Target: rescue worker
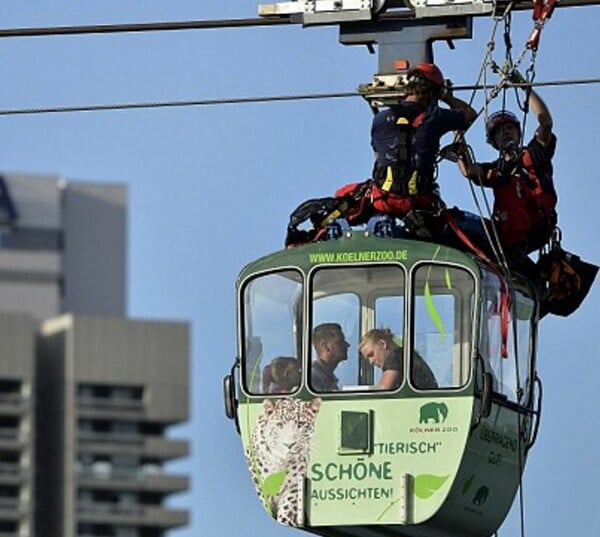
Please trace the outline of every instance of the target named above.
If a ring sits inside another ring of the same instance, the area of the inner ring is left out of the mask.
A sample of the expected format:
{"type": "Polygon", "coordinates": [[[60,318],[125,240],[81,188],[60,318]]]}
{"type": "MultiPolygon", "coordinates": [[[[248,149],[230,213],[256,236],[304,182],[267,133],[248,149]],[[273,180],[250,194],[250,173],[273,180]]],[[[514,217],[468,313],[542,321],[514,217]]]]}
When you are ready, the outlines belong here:
{"type": "Polygon", "coordinates": [[[380,214],[402,218],[408,232],[421,238],[434,239],[442,230],[443,225],[438,217],[443,205],[440,198],[436,181],[435,160],[439,150],[441,137],[449,131],[464,131],[478,115],[473,108],[447,91],[443,74],[437,66],[431,63],[421,63],[409,71],[407,77],[407,94],[402,102],[376,114],[371,126],[371,144],[375,153],[373,178],[361,183],[351,183],[338,189],[333,198],[321,198],[307,201],[299,206],[291,215],[285,242],[287,248],[318,239],[327,223],[333,218],[345,218],[350,225],[366,224],[372,216],[380,214]],[[299,230],[299,224],[310,219],[313,227],[307,231],[299,230]],[[439,100],[447,104],[451,109],[438,107],[439,100]]]}
{"type": "Polygon", "coordinates": [[[439,212],[442,206],[437,183],[435,162],[442,136],[451,131],[465,131],[477,115],[475,110],[467,103],[455,97],[447,90],[443,74],[437,66],[431,63],[421,63],[409,71],[407,94],[402,102],[376,114],[372,122],[371,135],[371,144],[375,154],[372,191],[373,208],[377,212],[403,218],[409,230],[426,237],[429,230],[422,217],[439,212]],[[438,107],[439,100],[448,105],[450,109],[438,107]]]}
{"type": "MultiPolygon", "coordinates": [[[[556,146],[556,137],[552,131],[553,121],[546,104],[534,90],[523,88],[529,93],[528,104],[538,123],[534,136],[524,148],[521,144],[522,134],[520,122],[512,112],[503,110],[491,114],[486,123],[487,142],[499,152],[496,161],[482,163],[472,162],[467,151],[459,152],[458,163],[461,172],[472,181],[494,190],[493,220],[497,228],[500,241],[509,265],[528,276],[536,278],[536,268],[528,254],[543,247],[550,239],[557,222],[556,210],[557,196],[554,186],[552,161],[556,146]]],[[[510,80],[519,84],[524,81],[520,74],[515,72],[510,80]]]]}

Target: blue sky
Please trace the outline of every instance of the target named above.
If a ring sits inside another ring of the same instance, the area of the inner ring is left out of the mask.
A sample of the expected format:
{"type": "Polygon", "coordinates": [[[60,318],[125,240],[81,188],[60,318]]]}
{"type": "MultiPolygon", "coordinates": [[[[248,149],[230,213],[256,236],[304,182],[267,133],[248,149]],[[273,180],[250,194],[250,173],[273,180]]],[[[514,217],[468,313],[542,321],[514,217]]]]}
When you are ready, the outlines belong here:
{"type": "MultiPolygon", "coordinates": [[[[222,411],[221,380],[235,358],[235,277],[245,263],[282,246],[289,212],[304,199],[331,194],[342,183],[365,179],[371,171],[370,110],[359,98],[166,109],[0,117],[0,171],[58,174],[70,180],[125,183],[129,189],[129,310],[131,317],[188,320],[193,324],[191,423],[176,432],[192,439],[192,456],[174,467],[192,474],[192,491],[173,502],[191,509],[192,524],[175,535],[208,537],[244,535],[283,537],[294,532],[268,519],[252,488],[237,433],[222,411]]],[[[376,72],[377,60],[362,47],[342,47],[335,28],[283,27],[153,33],[0,39],[0,110],[53,106],[204,99],[247,96],[352,91],[376,72]]],[[[527,465],[524,481],[526,535],[600,534],[600,523],[597,517],[599,418],[597,329],[600,300],[598,282],[582,308],[569,318],[546,318],[540,326],[538,369],[545,386],[541,432],[527,465]]],[[[600,262],[597,165],[598,84],[540,88],[540,92],[552,111],[559,143],[554,165],[564,246],[596,264],[600,262]]],[[[1,0],[0,28],[241,18],[255,17],[257,3],[248,0],[198,1],[1,0]]],[[[595,55],[600,48],[597,7],[558,9],[543,32],[536,68],[537,81],[598,78],[600,65],[595,55]]],[[[437,44],[434,57],[454,85],[474,84],[490,36],[491,20],[475,19],[473,40],[456,42],[456,51],[437,44]]],[[[440,169],[440,184],[447,203],[475,210],[464,180],[451,165],[440,169]]],[[[533,25],[529,14],[521,11],[513,17],[514,55],[518,55],[533,25]]],[[[478,122],[467,135],[478,157],[493,157],[478,122]]],[[[499,535],[519,535],[518,507],[511,514],[499,535]]],[[[502,39],[495,57],[502,61],[502,39]]]]}

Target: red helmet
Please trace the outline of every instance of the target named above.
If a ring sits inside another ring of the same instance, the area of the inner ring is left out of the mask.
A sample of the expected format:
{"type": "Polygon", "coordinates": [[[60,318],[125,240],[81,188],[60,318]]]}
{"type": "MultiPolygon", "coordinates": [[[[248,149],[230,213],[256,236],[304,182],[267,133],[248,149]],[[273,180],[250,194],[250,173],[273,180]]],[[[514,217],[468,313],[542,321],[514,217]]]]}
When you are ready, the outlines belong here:
{"type": "Polygon", "coordinates": [[[409,76],[413,74],[419,74],[427,80],[433,84],[440,87],[445,87],[445,82],[444,77],[441,71],[435,64],[431,63],[422,63],[417,65],[409,71],[409,76]]]}
{"type": "Polygon", "coordinates": [[[488,117],[486,124],[486,134],[488,143],[492,143],[495,131],[499,126],[506,124],[512,124],[517,127],[520,133],[520,122],[514,113],[506,110],[502,110],[495,112],[488,117]]]}

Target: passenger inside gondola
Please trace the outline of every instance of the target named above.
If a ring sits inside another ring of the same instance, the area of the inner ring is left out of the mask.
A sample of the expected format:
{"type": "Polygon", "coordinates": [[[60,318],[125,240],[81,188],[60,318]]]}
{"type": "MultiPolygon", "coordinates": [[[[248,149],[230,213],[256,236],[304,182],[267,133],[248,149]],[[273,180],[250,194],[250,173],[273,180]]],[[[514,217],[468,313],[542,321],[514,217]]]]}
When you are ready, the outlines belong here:
{"type": "Polygon", "coordinates": [[[282,394],[289,393],[295,390],[300,385],[301,375],[301,369],[300,362],[294,357],[275,357],[263,370],[262,379],[263,387],[263,393],[282,394]]]}
{"type": "Polygon", "coordinates": [[[340,389],[339,385],[339,381],[334,372],[340,362],[347,360],[348,357],[347,352],[350,345],[347,341],[341,327],[338,323],[323,323],[318,325],[313,329],[312,340],[316,353],[316,359],[313,361],[311,369],[311,385],[314,390],[318,392],[338,391],[340,389]]]}
{"type": "MultiPolygon", "coordinates": [[[[377,389],[387,390],[397,388],[403,381],[403,347],[397,344],[389,328],[369,330],[360,341],[359,349],[364,358],[373,366],[380,368],[383,372],[377,384],[377,389]]],[[[429,389],[437,388],[438,384],[431,369],[422,357],[415,351],[413,355],[411,378],[416,388],[429,389]]]]}

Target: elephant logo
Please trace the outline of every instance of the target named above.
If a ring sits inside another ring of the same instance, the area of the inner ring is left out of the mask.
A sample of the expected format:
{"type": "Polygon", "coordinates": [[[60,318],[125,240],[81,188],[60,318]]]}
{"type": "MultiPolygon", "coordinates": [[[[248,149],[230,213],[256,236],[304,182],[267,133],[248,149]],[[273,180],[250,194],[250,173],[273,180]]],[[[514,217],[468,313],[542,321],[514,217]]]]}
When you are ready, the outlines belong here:
{"type": "Polygon", "coordinates": [[[481,486],[476,492],[474,497],[473,498],[472,502],[474,505],[481,506],[485,503],[488,497],[489,492],[489,488],[486,486],[481,486]]]}
{"type": "Polygon", "coordinates": [[[420,407],[420,416],[419,423],[421,424],[425,423],[425,424],[429,423],[429,420],[433,420],[434,423],[440,423],[445,421],[448,415],[448,408],[446,404],[442,403],[431,402],[424,405],[420,407]]]}

